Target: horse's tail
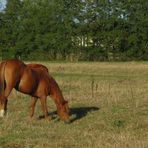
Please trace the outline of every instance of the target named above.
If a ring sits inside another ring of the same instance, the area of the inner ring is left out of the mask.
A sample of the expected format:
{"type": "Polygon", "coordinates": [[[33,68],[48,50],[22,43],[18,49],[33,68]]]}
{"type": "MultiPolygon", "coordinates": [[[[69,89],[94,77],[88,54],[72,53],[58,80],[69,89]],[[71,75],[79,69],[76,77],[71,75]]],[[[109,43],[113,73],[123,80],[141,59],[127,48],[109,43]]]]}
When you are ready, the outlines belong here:
{"type": "Polygon", "coordinates": [[[5,76],[5,71],[6,63],[8,62],[4,61],[6,62],[2,62],[0,66],[0,97],[3,97],[5,88],[5,79],[4,74],[5,76]]]}

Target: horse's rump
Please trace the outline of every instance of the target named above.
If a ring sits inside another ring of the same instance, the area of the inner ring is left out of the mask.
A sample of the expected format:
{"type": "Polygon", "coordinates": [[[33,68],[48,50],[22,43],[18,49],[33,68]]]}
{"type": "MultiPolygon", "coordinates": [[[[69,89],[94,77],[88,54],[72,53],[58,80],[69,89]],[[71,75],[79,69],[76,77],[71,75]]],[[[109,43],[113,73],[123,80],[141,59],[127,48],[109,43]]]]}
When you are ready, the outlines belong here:
{"type": "Polygon", "coordinates": [[[6,62],[2,62],[0,65],[0,98],[3,94],[3,92],[5,88],[5,81],[4,77],[5,67],[6,62]]]}
{"type": "Polygon", "coordinates": [[[5,95],[9,94],[9,91],[11,91],[13,87],[14,88],[19,91],[24,93],[31,94],[34,92],[37,87],[37,82],[38,84],[40,74],[39,74],[32,69],[30,68],[25,64],[21,61],[17,60],[8,60],[4,62],[3,61],[0,67],[1,71],[0,81],[2,85],[1,90],[1,95],[4,90],[4,80],[5,82],[5,86],[6,88],[5,95]]]}

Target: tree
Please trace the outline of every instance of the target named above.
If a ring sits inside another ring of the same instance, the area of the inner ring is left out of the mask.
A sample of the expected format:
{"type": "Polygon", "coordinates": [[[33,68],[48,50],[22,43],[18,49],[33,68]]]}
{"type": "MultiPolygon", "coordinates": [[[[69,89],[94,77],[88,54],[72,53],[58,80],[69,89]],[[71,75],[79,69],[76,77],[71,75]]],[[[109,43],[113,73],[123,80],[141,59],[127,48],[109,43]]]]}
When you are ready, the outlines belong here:
{"type": "Polygon", "coordinates": [[[20,57],[24,59],[37,59],[37,58],[49,60],[63,60],[70,59],[73,54],[76,58],[76,60],[89,60],[94,61],[99,60],[130,60],[135,59],[139,60],[144,59],[144,60],[148,59],[148,13],[147,15],[148,4],[147,0],[126,1],[108,0],[104,1],[98,0],[68,0],[49,0],[8,0],[6,7],[3,12],[0,12],[0,48],[3,52],[6,58],[20,57]]]}

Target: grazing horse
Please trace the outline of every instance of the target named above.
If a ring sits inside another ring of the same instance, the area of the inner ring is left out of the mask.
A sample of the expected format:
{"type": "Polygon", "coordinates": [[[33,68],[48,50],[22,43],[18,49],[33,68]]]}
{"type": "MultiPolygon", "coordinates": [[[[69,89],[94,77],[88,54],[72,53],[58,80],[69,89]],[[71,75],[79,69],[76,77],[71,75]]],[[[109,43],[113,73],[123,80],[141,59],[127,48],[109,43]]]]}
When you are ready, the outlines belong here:
{"type": "Polygon", "coordinates": [[[23,92],[21,93],[27,94],[31,96],[30,113],[30,118],[32,118],[34,114],[34,109],[38,98],[40,99],[42,110],[44,115],[47,120],[48,118],[48,113],[46,100],[48,95],[50,95],[54,102],[55,102],[57,110],[57,114],[59,115],[60,119],[66,122],[70,121],[69,117],[69,113],[68,102],[64,100],[64,98],[60,89],[57,83],[52,76],[49,75],[48,70],[45,66],[38,64],[28,64],[28,65],[19,60],[9,60],[2,62],[0,65],[0,115],[2,118],[5,114],[7,110],[7,105],[8,99],[7,99],[13,88],[14,88],[18,91],[23,92]]]}

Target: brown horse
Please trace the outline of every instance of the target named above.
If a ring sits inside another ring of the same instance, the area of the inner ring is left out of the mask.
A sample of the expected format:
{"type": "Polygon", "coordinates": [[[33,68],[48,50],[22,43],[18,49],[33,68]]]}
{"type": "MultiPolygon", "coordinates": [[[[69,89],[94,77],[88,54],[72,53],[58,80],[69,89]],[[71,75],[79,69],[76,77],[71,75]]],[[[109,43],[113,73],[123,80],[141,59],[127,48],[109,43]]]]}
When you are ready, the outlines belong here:
{"type": "Polygon", "coordinates": [[[34,112],[35,105],[36,103],[38,98],[40,99],[41,105],[44,115],[47,120],[48,116],[48,113],[46,101],[47,95],[48,97],[49,94],[55,103],[57,108],[57,114],[59,115],[60,119],[66,122],[70,122],[69,117],[68,102],[64,100],[64,98],[60,89],[58,85],[52,76],[49,75],[48,70],[45,66],[38,64],[30,64],[30,66],[23,63],[22,61],[18,60],[9,60],[2,62],[0,65],[0,116],[2,116],[3,117],[7,110],[7,103],[8,99],[7,99],[13,88],[17,89],[16,90],[29,95],[32,96],[30,107],[30,116],[32,119],[34,112]]]}

